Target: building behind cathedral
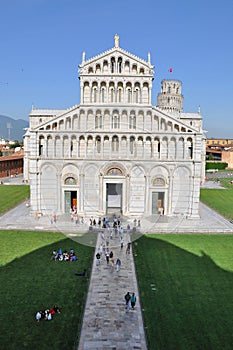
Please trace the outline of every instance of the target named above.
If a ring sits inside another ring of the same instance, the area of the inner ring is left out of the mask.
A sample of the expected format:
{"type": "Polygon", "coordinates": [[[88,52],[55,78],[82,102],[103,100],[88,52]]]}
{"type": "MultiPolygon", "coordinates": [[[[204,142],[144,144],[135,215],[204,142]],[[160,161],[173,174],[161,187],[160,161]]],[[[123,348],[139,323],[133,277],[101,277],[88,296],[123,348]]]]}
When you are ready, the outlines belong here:
{"type": "Polygon", "coordinates": [[[120,213],[127,216],[138,216],[162,213],[166,215],[184,215],[196,218],[199,214],[199,203],[200,185],[204,178],[205,152],[205,138],[203,132],[200,111],[196,113],[183,113],[182,82],[171,79],[163,79],[156,106],[152,106],[152,85],[154,73],[149,54],[147,60],[143,60],[121,48],[119,44],[119,36],[115,35],[113,48],[90,59],[83,52],[82,61],[79,67],[80,91],[80,104],[65,110],[43,110],[33,108],[30,114],[30,126],[24,138],[25,145],[24,178],[30,182],[31,194],[31,211],[44,214],[67,213],[75,206],[79,215],[108,215],[112,213],[120,213]]]}

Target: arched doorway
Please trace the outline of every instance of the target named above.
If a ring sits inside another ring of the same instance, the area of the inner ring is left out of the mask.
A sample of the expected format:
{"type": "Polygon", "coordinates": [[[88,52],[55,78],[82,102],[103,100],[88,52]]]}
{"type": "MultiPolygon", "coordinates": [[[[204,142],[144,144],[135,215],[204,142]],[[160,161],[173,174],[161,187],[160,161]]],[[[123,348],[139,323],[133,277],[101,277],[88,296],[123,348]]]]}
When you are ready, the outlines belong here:
{"type": "Polygon", "coordinates": [[[105,175],[103,185],[104,183],[104,190],[103,194],[104,202],[104,212],[109,215],[114,214],[118,215],[124,213],[125,201],[124,195],[125,191],[125,177],[122,171],[119,167],[115,166],[117,167],[112,167],[107,170],[105,175]]]}

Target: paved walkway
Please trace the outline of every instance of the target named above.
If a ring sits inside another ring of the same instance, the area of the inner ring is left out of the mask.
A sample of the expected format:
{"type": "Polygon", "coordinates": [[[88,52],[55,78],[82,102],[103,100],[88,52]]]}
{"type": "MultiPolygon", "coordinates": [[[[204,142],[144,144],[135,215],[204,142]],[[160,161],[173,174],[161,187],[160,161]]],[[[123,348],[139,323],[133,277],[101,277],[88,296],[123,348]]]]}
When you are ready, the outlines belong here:
{"type": "MultiPolygon", "coordinates": [[[[113,268],[106,263],[105,256],[102,257],[101,262],[99,266],[93,263],[92,273],[81,334],[78,350],[95,350],[114,349],[118,350],[135,349],[147,350],[144,332],[137,282],[132,254],[126,254],[126,243],[130,241],[130,235],[124,234],[124,246],[122,250],[120,247],[119,237],[114,238],[109,241],[109,251],[113,251],[114,255],[114,262],[119,257],[122,263],[120,271],[116,272],[116,267],[113,268]],[[125,310],[125,301],[124,296],[129,291],[130,293],[135,292],[137,299],[135,310],[125,310]]],[[[102,241],[101,234],[99,234],[97,243],[96,254],[102,241]]]]}

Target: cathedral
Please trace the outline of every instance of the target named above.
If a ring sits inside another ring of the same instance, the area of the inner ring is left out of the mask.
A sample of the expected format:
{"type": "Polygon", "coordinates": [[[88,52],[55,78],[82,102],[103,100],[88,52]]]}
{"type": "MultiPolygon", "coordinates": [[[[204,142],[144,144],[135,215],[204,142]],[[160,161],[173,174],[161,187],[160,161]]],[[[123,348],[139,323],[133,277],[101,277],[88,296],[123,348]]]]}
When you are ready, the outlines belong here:
{"type": "Polygon", "coordinates": [[[192,217],[199,217],[199,205],[200,185],[204,179],[205,165],[205,137],[202,127],[202,118],[199,110],[193,113],[183,113],[182,81],[170,79],[164,79],[161,84],[161,90],[157,97],[157,106],[152,106],[152,85],[154,77],[154,67],[151,63],[149,52],[147,60],[140,58],[120,47],[119,36],[115,35],[113,48],[87,60],[84,51],[79,69],[80,91],[80,104],[64,110],[32,109],[29,116],[30,124],[24,138],[24,180],[30,182],[31,200],[31,211],[46,215],[69,213],[71,208],[75,208],[80,216],[100,216],[113,214],[138,217],[159,214],[170,216],[181,215],[192,217]]]}

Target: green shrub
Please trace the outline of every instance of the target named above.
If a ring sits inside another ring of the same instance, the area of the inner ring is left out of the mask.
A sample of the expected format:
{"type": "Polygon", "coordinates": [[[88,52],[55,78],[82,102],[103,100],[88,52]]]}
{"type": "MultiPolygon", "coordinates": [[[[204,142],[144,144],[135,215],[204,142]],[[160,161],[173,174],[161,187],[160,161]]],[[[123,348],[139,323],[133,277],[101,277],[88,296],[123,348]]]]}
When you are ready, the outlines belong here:
{"type": "Polygon", "coordinates": [[[228,166],[228,163],[224,162],[206,162],[206,170],[213,169],[223,170],[227,168],[226,167],[228,166]]]}

